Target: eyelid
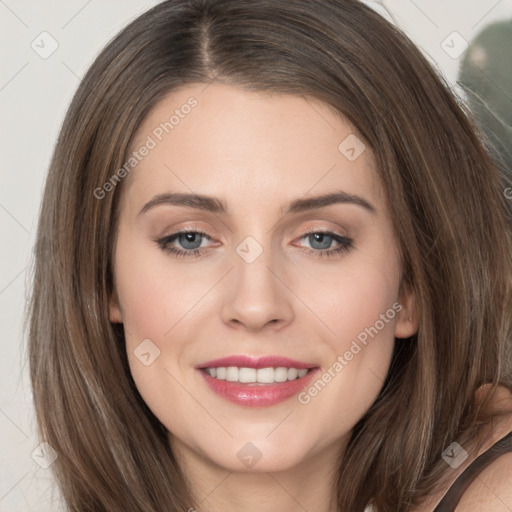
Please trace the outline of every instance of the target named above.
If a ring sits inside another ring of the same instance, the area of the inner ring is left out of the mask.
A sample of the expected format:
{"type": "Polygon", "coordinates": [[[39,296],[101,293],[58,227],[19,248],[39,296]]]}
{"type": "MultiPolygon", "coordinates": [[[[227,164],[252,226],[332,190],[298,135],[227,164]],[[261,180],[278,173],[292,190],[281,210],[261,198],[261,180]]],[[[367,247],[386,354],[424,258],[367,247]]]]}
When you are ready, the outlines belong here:
{"type": "Polygon", "coordinates": [[[159,231],[157,238],[163,238],[168,237],[177,233],[192,232],[199,232],[204,234],[213,240],[213,237],[209,234],[212,230],[211,227],[204,227],[197,224],[192,221],[192,223],[185,223],[181,222],[170,226],[166,225],[165,229],[159,231]]]}
{"type": "Polygon", "coordinates": [[[314,224],[310,225],[306,228],[299,230],[299,237],[316,232],[332,233],[342,237],[350,237],[349,233],[345,230],[342,230],[320,224],[314,224]]]}

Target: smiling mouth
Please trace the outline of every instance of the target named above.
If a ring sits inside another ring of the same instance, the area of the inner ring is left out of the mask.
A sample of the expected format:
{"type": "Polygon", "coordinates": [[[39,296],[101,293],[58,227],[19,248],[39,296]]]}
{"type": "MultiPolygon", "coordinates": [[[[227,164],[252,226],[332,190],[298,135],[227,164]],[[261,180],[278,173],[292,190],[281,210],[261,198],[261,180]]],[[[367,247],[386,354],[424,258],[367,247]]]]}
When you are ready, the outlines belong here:
{"type": "Polygon", "coordinates": [[[202,375],[207,386],[216,394],[226,400],[239,406],[250,407],[270,407],[286,400],[297,394],[313,380],[320,370],[318,365],[292,359],[279,355],[252,356],[242,355],[234,355],[201,363],[195,367],[202,375]]]}
{"type": "Polygon", "coordinates": [[[307,375],[312,370],[307,368],[300,369],[291,367],[278,367],[254,368],[230,366],[226,367],[211,367],[201,369],[210,376],[218,380],[222,380],[244,384],[251,384],[260,385],[280,383],[297,380],[307,375]]]}

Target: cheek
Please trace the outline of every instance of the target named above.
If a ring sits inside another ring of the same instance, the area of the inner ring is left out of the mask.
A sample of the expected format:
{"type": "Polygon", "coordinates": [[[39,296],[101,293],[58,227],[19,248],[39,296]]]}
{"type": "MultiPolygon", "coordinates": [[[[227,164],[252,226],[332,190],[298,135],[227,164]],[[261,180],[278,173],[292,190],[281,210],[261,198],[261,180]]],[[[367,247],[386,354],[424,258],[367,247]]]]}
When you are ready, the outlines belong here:
{"type": "MultiPolygon", "coordinates": [[[[301,403],[310,403],[315,416],[323,414],[325,403],[342,404],[346,415],[339,425],[340,430],[352,428],[354,420],[359,419],[377,398],[388,373],[394,346],[394,329],[398,313],[402,307],[398,304],[399,270],[397,261],[384,252],[374,251],[375,256],[360,256],[350,261],[341,269],[337,269],[330,275],[325,275],[310,289],[315,290],[316,313],[332,331],[325,338],[325,350],[320,381],[303,393],[301,403]]],[[[332,421],[340,421],[332,411],[332,421]]]]}
{"type": "Polygon", "coordinates": [[[180,321],[180,328],[184,323],[180,319],[188,319],[199,299],[204,293],[210,280],[193,271],[193,266],[185,263],[181,266],[170,260],[171,256],[145,242],[138,246],[134,243],[129,247],[120,243],[118,251],[121,256],[118,260],[117,285],[120,301],[123,308],[123,321],[127,337],[127,344],[134,344],[140,339],[148,338],[158,340],[172,336],[172,330],[180,321]]]}
{"type": "Polygon", "coordinates": [[[326,279],[318,289],[316,313],[333,332],[324,338],[325,342],[321,372],[317,380],[299,395],[299,402],[307,407],[313,417],[327,416],[329,421],[337,425],[330,434],[333,439],[352,428],[371,406],[380,392],[388,373],[394,346],[394,326],[401,307],[398,301],[398,270],[392,265],[365,264],[359,268],[339,272],[336,278],[326,279]],[[336,404],[327,408],[326,404],[336,404]],[[338,416],[341,408],[343,416],[338,416]]]}
{"type": "Polygon", "coordinates": [[[126,351],[131,372],[140,393],[148,404],[168,403],[170,389],[179,391],[179,386],[172,386],[172,375],[182,381],[181,366],[190,362],[190,340],[195,338],[197,327],[196,317],[202,314],[204,304],[200,299],[215,282],[211,274],[198,272],[197,266],[184,263],[180,266],[174,261],[170,262],[171,257],[148,243],[132,242],[120,237],[117,250],[116,285],[121,305],[126,344],[126,351]]]}
{"type": "Polygon", "coordinates": [[[320,320],[319,327],[326,333],[332,347],[339,353],[347,350],[352,340],[362,333],[361,338],[364,338],[364,332],[376,325],[380,339],[394,339],[394,327],[398,310],[399,271],[397,262],[382,252],[382,257],[365,258],[359,254],[357,258],[347,259],[346,264],[334,265],[320,273],[312,271],[302,276],[295,284],[297,293],[311,312],[320,320]]]}
{"type": "Polygon", "coordinates": [[[197,302],[198,292],[191,287],[184,287],[178,276],[169,274],[169,270],[149,256],[143,264],[135,264],[135,257],[120,266],[118,291],[123,308],[123,318],[127,356],[131,374],[141,397],[157,417],[169,428],[176,428],[174,415],[169,415],[169,404],[179,403],[180,417],[187,417],[189,408],[193,409],[193,405],[181,395],[182,389],[179,384],[183,379],[180,369],[180,361],[186,348],[187,337],[183,335],[183,327],[187,325],[186,318],[193,305],[193,298],[197,302]]]}

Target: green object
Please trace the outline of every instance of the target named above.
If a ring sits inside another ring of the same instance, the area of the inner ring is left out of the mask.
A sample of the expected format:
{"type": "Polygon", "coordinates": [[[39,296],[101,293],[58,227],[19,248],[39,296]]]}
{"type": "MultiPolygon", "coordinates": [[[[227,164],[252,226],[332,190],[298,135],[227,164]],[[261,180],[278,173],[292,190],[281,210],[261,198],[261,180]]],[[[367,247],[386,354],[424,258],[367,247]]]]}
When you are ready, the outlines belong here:
{"type": "Polygon", "coordinates": [[[512,20],[490,24],[472,41],[461,63],[459,77],[459,83],[466,91],[470,107],[483,134],[487,140],[490,152],[502,171],[505,187],[512,187],[512,20]]]}

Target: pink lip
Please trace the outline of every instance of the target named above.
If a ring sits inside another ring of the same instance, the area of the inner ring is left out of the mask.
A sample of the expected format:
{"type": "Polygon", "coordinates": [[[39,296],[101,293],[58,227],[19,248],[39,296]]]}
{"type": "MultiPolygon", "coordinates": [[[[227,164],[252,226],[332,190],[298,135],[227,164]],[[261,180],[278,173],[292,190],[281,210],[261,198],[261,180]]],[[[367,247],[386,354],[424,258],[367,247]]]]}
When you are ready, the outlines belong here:
{"type": "Polygon", "coordinates": [[[253,368],[257,369],[271,367],[282,367],[304,369],[315,368],[316,365],[301,362],[284,357],[278,356],[258,356],[254,357],[242,355],[235,355],[202,363],[196,366],[197,369],[216,367],[226,367],[231,366],[253,368]]]}
{"type": "Polygon", "coordinates": [[[311,364],[303,363],[279,356],[250,357],[246,356],[233,356],[202,363],[196,367],[211,390],[223,398],[235,404],[248,407],[268,407],[279,403],[299,393],[315,379],[320,369],[311,364]],[[210,367],[227,367],[229,366],[254,368],[279,367],[291,367],[299,369],[307,368],[311,370],[305,376],[292,381],[270,384],[232,382],[213,378],[202,369],[210,367]]]}

